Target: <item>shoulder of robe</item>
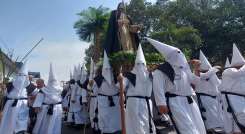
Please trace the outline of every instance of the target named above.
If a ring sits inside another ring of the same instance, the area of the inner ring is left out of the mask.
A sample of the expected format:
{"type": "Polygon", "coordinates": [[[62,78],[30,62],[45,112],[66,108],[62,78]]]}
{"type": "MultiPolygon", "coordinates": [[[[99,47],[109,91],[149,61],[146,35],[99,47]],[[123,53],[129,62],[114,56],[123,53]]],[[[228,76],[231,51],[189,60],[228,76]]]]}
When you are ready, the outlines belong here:
{"type": "Polygon", "coordinates": [[[101,75],[97,75],[94,79],[95,83],[97,84],[98,88],[100,88],[104,79],[105,78],[101,75]]]}
{"type": "Polygon", "coordinates": [[[30,95],[36,88],[36,86],[32,83],[31,83],[26,87],[28,95],[30,95]]]}
{"type": "Polygon", "coordinates": [[[81,84],[81,88],[87,89],[87,86],[89,82],[89,79],[88,78],[81,84]]]}
{"type": "Polygon", "coordinates": [[[124,72],[124,77],[126,77],[134,87],[136,84],[136,75],[134,73],[130,72],[126,72],[125,74],[124,72]]]}
{"type": "Polygon", "coordinates": [[[10,93],[14,87],[12,82],[10,82],[6,84],[6,88],[8,93],[10,93]]]}
{"type": "Polygon", "coordinates": [[[175,78],[175,72],[171,65],[169,63],[165,62],[164,64],[160,64],[157,69],[158,70],[164,74],[173,82],[175,78]]]}

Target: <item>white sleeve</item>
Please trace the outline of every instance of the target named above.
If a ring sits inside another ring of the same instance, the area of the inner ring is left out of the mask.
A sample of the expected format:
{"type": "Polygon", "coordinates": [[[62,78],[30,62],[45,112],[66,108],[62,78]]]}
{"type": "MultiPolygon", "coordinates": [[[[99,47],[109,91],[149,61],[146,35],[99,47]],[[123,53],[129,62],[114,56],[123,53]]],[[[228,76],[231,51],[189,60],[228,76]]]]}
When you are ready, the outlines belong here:
{"type": "Polygon", "coordinates": [[[225,76],[231,77],[234,78],[238,77],[243,76],[245,75],[245,64],[241,69],[237,70],[230,68],[231,69],[226,69],[223,74],[225,76]]]}
{"type": "Polygon", "coordinates": [[[158,106],[162,106],[162,105],[166,106],[165,90],[167,89],[165,89],[166,85],[165,87],[166,82],[166,78],[161,77],[163,76],[160,71],[155,71],[153,74],[153,91],[157,107],[158,106]]]}
{"type": "Polygon", "coordinates": [[[210,68],[212,69],[209,69],[209,71],[205,73],[200,73],[200,78],[202,79],[206,79],[210,78],[218,72],[218,69],[214,68],[210,68]]]}
{"type": "Polygon", "coordinates": [[[44,94],[42,93],[38,93],[33,104],[33,107],[41,107],[44,100],[44,94]]]}
{"type": "Polygon", "coordinates": [[[221,84],[221,80],[216,76],[218,75],[213,75],[210,79],[210,80],[213,84],[214,85],[220,86],[219,85],[221,84]]]}

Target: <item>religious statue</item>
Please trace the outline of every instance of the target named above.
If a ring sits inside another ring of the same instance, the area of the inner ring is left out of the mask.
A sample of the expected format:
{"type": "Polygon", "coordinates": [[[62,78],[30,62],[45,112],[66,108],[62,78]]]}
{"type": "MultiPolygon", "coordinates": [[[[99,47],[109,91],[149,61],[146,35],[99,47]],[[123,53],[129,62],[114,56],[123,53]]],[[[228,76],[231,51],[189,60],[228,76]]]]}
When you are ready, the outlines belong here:
{"type": "Polygon", "coordinates": [[[103,47],[106,51],[108,55],[112,55],[110,54],[121,51],[136,51],[139,43],[139,39],[137,33],[139,32],[140,28],[140,26],[138,25],[133,25],[132,21],[129,16],[126,15],[124,3],[122,2],[118,4],[117,10],[113,10],[110,17],[109,22],[108,28],[104,45],[103,46],[103,47]]]}

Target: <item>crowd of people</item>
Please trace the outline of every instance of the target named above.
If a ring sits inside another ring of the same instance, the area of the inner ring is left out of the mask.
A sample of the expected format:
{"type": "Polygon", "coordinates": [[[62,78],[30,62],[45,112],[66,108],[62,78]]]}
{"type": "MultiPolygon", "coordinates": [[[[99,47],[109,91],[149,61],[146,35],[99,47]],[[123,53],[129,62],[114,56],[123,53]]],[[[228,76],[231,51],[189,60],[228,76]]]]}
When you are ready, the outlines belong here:
{"type": "Polygon", "coordinates": [[[172,122],[177,134],[204,134],[208,133],[239,134],[245,133],[245,60],[234,43],[231,64],[228,59],[222,70],[220,66],[212,66],[201,50],[199,59],[193,59],[188,62],[185,56],[180,49],[160,42],[150,38],[145,39],[151,44],[163,55],[165,62],[160,64],[156,64],[153,68],[149,69],[147,65],[141,45],[138,46],[137,53],[134,64],[128,72],[115,72],[115,70],[110,64],[106,51],[104,51],[103,66],[97,66],[91,58],[90,68],[88,73],[85,65],[79,66],[75,66],[73,72],[70,72],[70,79],[62,88],[53,71],[52,63],[50,66],[49,78],[46,85],[43,79],[38,79],[35,84],[29,79],[27,65],[26,61],[13,80],[7,84],[6,96],[0,124],[0,134],[23,134],[27,132],[34,134],[61,134],[62,122],[70,126],[75,127],[88,126],[92,128],[94,134],[120,134],[122,130],[122,123],[125,123],[126,134],[157,134],[157,130],[154,119],[153,108],[161,115],[165,117],[165,121],[172,122]],[[122,108],[119,97],[123,97],[125,101],[122,108]],[[217,72],[222,72],[222,77],[217,76],[217,72]],[[125,119],[121,115],[123,110],[125,113],[125,119]],[[123,96],[119,95],[123,88],[123,96]],[[155,102],[156,107],[154,107],[152,102],[155,102]]]}

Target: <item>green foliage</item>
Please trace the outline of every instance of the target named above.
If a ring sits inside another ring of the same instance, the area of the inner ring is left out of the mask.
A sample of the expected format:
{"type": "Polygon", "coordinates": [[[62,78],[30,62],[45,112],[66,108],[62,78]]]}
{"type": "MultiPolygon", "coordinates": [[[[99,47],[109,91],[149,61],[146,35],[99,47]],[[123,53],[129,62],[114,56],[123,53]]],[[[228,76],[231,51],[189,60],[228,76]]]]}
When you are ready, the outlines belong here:
{"type": "Polygon", "coordinates": [[[74,25],[74,27],[81,40],[88,41],[88,42],[92,41],[94,35],[95,36],[96,31],[97,32],[105,32],[106,27],[109,15],[109,9],[101,6],[97,8],[91,7],[90,7],[86,10],[83,11],[77,14],[81,17],[74,25]]]}
{"type": "MultiPolygon", "coordinates": [[[[136,54],[130,51],[125,51],[127,52],[120,51],[120,52],[112,54],[112,56],[110,56],[110,63],[115,66],[119,66],[127,64],[135,65],[134,64],[136,56],[136,54]]],[[[164,60],[162,56],[158,53],[145,53],[145,57],[147,64],[149,64],[162,63],[164,60]]]]}

